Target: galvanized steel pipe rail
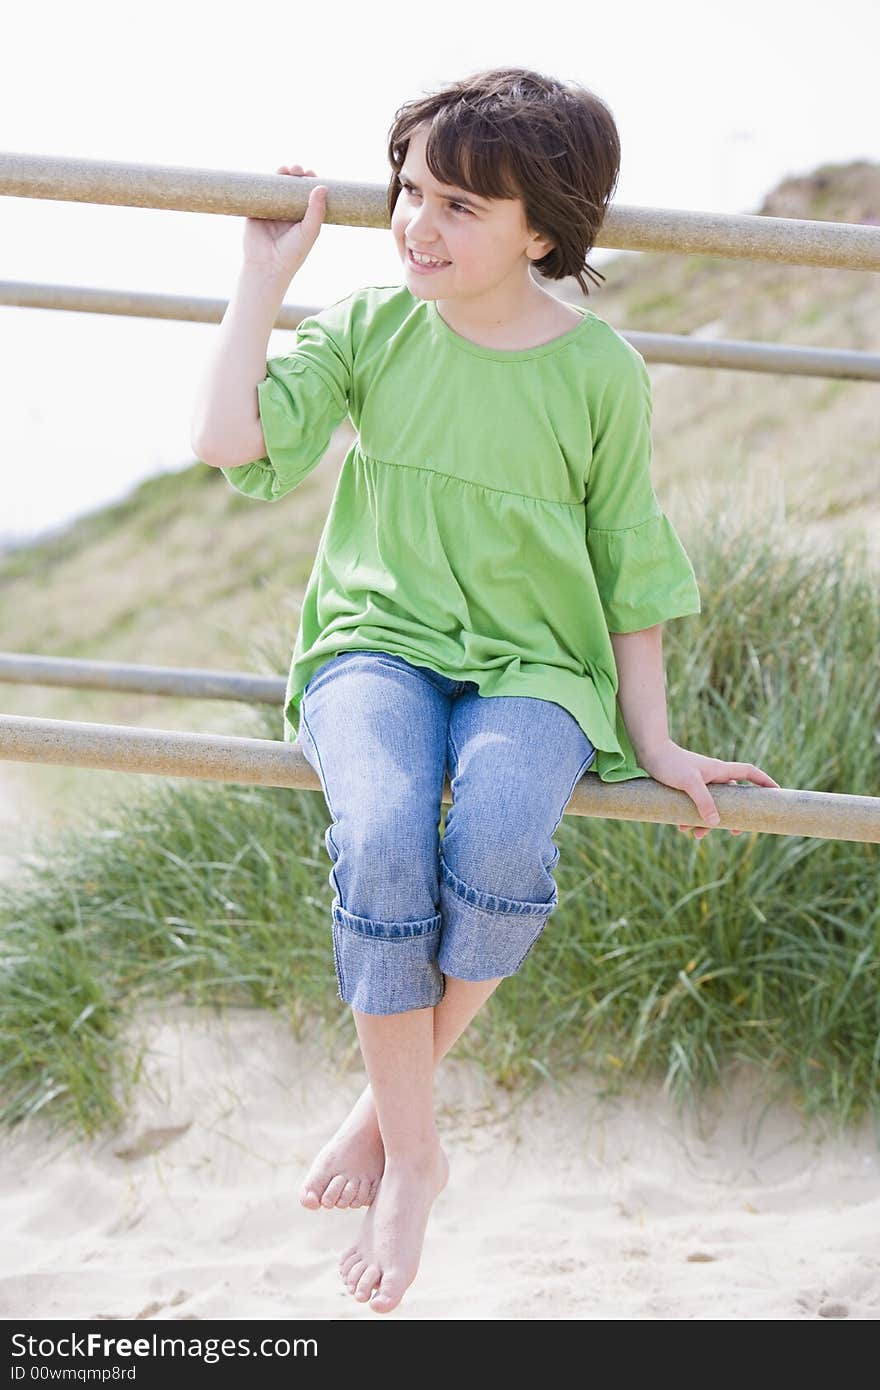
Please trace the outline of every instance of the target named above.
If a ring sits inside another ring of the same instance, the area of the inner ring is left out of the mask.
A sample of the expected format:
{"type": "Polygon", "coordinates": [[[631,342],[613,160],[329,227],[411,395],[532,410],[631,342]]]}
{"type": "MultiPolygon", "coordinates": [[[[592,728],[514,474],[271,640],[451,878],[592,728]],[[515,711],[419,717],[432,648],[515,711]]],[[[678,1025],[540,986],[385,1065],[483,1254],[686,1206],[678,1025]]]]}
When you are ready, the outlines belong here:
{"type": "MultiPolygon", "coordinates": [[[[691,366],[858,380],[880,380],[880,354],[848,350],[770,344],[749,340],[710,340],[684,335],[618,330],[648,361],[691,366]]],[[[28,282],[0,281],[0,305],[220,324],[226,310],[227,300],[28,282]]],[[[317,306],[283,305],[276,320],[275,329],[294,329],[302,318],[320,311],[317,306]]]]}
{"type": "MultiPolygon", "coordinates": [[[[335,225],[388,228],[387,188],[380,184],[167,165],[155,165],[7,152],[0,154],[0,195],[227,215],[299,220],[303,216],[311,189],[320,184],[328,189],[325,222],[335,225]]],[[[716,256],[838,268],[880,270],[880,228],[869,225],[619,205],[609,208],[595,245],[601,247],[716,256]]]]}
{"type": "MultiPolygon", "coordinates": [[[[388,228],[386,188],[378,185],[284,176],[0,153],[0,195],[297,220],[303,216],[311,188],[320,182],[329,189],[325,221],[339,225],[388,228]]],[[[319,780],[299,749],[288,742],[0,715],[0,758],[241,783],[321,789],[319,780]]],[[[620,249],[664,251],[837,268],[880,270],[880,228],[854,224],[619,206],[611,207],[595,245],[620,249]]],[[[763,832],[880,843],[880,798],[724,784],[711,786],[723,826],[763,832]]],[[[695,823],[695,808],[689,796],[647,778],[608,784],[585,774],[565,810],[570,814],[674,824],[695,823]]],[[[630,334],[634,346],[685,355],[652,360],[704,361],[704,351],[728,353],[727,366],[765,353],[822,354],[822,349],[768,348],[760,344],[709,343],[667,335],[630,334]]],[[[255,697],[245,673],[173,672],[174,693],[180,693],[179,679],[190,682],[188,692],[222,698],[278,698],[281,678],[272,678],[265,696],[255,697]]],[[[155,694],[174,668],[153,668],[152,675],[108,663],[72,663],[93,669],[64,672],[64,684],[94,682],[102,665],[104,681],[124,681],[111,688],[142,689],[148,679],[155,694]]],[[[31,658],[30,676],[50,674],[39,658],[31,658]]],[[[128,296],[128,307],[101,310],[128,313],[142,296],[128,296]]],[[[219,321],[225,307],[211,301],[211,321],[219,321]]],[[[873,380],[873,363],[837,362],[838,367],[867,365],[873,380]]],[[[446,777],[441,800],[451,804],[451,791],[446,777]]],[[[838,357],[871,358],[869,354],[833,354],[838,357]]]]}
{"type": "Polygon", "coordinates": [[[252,703],[281,704],[286,688],[286,677],[200,668],[185,668],[124,663],[87,659],[43,656],[26,653],[0,652],[0,681],[6,682],[88,689],[98,689],[204,699],[221,699],[252,703]]]}
{"type": "MultiPolygon", "coordinates": [[[[298,747],[282,741],[4,715],[0,717],[0,759],[58,764],[227,782],[321,790],[319,779],[298,747]]],[[[721,815],[720,827],[777,834],[880,843],[880,798],[727,784],[713,784],[710,790],[721,815]]],[[[596,775],[583,774],[566,808],[566,813],[610,819],[689,825],[700,823],[690,796],[650,779],[632,779],[619,783],[602,783],[596,775]]],[[[448,775],[444,780],[442,801],[452,804],[448,775]]]]}

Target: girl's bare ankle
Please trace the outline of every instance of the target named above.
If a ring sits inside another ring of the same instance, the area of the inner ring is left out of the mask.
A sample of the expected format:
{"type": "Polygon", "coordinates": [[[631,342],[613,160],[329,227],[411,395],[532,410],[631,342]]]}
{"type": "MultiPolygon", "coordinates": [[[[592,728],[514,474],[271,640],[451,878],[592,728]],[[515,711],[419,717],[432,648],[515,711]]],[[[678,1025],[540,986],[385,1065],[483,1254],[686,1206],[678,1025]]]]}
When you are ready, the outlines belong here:
{"type": "Polygon", "coordinates": [[[439,1135],[436,1131],[432,1134],[399,1142],[390,1148],[386,1145],[386,1171],[390,1168],[424,1174],[433,1172],[441,1151],[439,1135]]]}

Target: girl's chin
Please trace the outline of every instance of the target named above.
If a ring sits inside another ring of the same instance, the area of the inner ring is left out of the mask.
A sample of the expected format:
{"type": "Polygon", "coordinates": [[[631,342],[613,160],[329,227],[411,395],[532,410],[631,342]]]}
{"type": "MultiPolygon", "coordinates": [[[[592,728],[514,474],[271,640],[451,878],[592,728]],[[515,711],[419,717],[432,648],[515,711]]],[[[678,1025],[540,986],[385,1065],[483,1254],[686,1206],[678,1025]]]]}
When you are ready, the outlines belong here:
{"type": "Polygon", "coordinates": [[[430,299],[438,297],[441,292],[440,287],[425,282],[423,278],[417,275],[406,274],[405,279],[407,287],[413,295],[426,299],[430,299]]]}

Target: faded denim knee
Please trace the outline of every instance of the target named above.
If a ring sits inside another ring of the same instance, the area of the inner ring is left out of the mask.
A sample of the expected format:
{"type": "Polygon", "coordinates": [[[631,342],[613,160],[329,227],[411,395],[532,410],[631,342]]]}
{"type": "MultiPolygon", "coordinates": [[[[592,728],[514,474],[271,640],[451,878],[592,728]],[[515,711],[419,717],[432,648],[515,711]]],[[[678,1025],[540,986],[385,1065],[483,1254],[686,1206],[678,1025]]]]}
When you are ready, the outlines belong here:
{"type": "Polygon", "coordinates": [[[441,925],[441,913],[417,921],[380,921],[356,915],[344,909],[337,897],[332,908],[334,958],[340,998],[362,1012],[381,1015],[395,1014],[436,1005],[443,996],[445,984],[438,962],[441,925]]]}
{"type": "Polygon", "coordinates": [[[476,981],[513,975],[518,971],[545,928],[548,918],[559,901],[554,883],[552,898],[546,902],[534,902],[512,899],[475,888],[456,876],[443,861],[441,855],[440,888],[443,929],[439,955],[439,965],[444,974],[465,980],[476,981]]]}

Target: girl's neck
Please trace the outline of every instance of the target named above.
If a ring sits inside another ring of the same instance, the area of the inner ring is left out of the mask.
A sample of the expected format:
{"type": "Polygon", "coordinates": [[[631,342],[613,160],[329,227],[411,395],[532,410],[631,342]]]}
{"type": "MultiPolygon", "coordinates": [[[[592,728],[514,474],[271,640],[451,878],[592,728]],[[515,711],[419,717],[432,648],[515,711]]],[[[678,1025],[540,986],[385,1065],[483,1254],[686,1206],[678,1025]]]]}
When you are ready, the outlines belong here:
{"type": "Polygon", "coordinates": [[[524,294],[516,303],[507,302],[506,306],[471,303],[465,299],[437,300],[436,307],[447,326],[455,333],[479,346],[494,349],[517,351],[540,346],[560,336],[581,322],[581,316],[557,297],[535,286],[533,292],[524,294]]]}

